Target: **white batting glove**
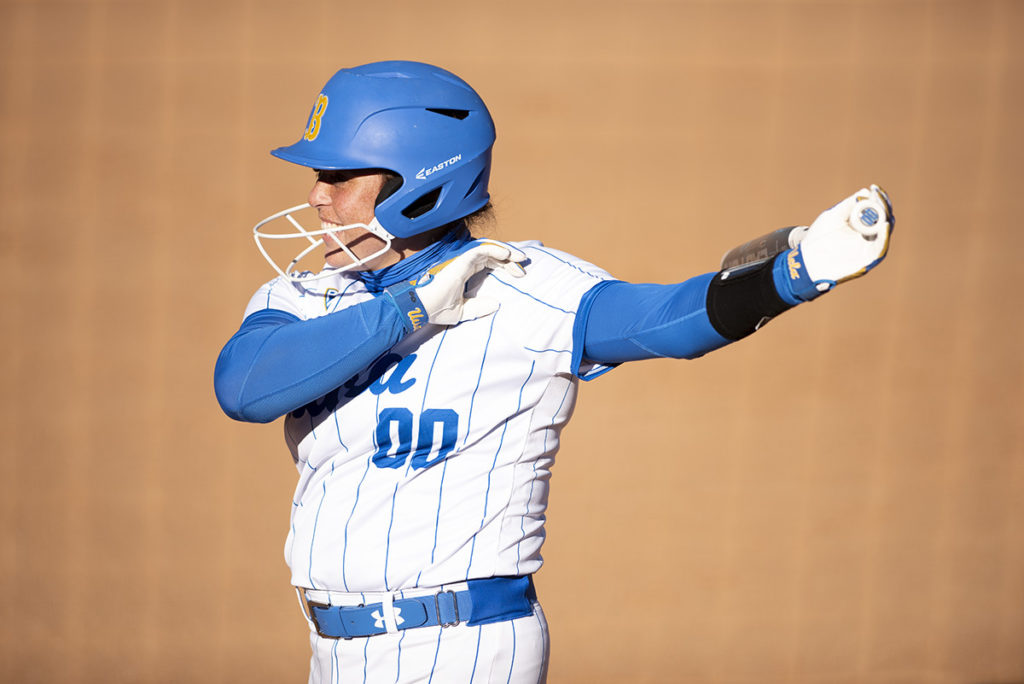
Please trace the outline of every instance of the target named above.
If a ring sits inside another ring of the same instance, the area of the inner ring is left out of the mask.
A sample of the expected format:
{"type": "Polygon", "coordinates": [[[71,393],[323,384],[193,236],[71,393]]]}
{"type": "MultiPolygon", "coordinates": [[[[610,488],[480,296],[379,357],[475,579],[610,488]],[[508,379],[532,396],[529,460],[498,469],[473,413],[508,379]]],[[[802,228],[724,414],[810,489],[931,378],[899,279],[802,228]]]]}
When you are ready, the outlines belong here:
{"type": "Polygon", "coordinates": [[[894,221],[891,202],[885,192],[876,184],[857,192],[819,215],[802,236],[797,247],[788,253],[786,260],[790,286],[797,298],[809,300],[829,290],[837,284],[863,275],[877,265],[886,256],[894,221]]]}
{"type": "Polygon", "coordinates": [[[475,275],[485,270],[500,270],[514,277],[520,277],[526,273],[520,264],[528,257],[522,252],[509,246],[490,242],[485,242],[456,257],[432,268],[417,280],[386,289],[404,315],[407,329],[416,330],[427,322],[443,325],[451,325],[493,314],[499,307],[499,302],[490,299],[475,297],[467,298],[465,294],[466,283],[475,275]]]}

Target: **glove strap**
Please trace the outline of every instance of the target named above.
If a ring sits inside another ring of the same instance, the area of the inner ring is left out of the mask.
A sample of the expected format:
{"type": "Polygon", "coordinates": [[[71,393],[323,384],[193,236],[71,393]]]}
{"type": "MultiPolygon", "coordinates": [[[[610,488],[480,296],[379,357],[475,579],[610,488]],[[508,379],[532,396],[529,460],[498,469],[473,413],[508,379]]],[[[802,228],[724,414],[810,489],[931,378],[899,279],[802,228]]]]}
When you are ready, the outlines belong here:
{"type": "Polygon", "coordinates": [[[774,264],[773,273],[776,288],[782,298],[792,305],[811,300],[828,291],[835,283],[823,280],[818,282],[813,281],[807,271],[802,252],[802,245],[783,253],[777,257],[774,264]]]}
{"type": "Polygon", "coordinates": [[[384,289],[384,294],[398,309],[403,326],[408,334],[421,328],[429,321],[429,317],[420,299],[416,293],[417,281],[405,281],[384,289]]]}

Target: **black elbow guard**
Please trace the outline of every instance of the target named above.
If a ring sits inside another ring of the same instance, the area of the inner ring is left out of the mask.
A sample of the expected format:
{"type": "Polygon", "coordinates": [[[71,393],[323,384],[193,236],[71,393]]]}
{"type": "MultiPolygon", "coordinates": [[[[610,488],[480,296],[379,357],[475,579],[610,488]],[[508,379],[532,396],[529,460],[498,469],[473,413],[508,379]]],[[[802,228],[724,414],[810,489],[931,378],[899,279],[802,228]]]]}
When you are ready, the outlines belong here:
{"type": "Polygon", "coordinates": [[[730,340],[738,340],[754,332],[772,318],[792,307],[779,296],[775,287],[773,275],[774,258],[746,268],[723,271],[715,275],[709,286],[706,298],[706,310],[711,324],[719,334],[730,340]]]}

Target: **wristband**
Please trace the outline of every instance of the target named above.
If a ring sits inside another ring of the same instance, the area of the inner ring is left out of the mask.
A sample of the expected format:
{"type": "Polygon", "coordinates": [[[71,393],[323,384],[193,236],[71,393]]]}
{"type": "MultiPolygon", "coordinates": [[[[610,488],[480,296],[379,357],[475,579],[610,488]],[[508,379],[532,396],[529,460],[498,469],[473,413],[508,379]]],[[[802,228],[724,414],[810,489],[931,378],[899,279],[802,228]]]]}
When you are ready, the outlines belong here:
{"type": "Polygon", "coordinates": [[[803,258],[802,247],[798,246],[777,257],[774,264],[773,273],[776,288],[782,298],[793,304],[809,301],[828,291],[835,284],[824,280],[817,283],[810,278],[803,258]]]}
{"type": "Polygon", "coordinates": [[[402,324],[408,334],[416,331],[429,321],[429,317],[420,299],[416,293],[417,281],[404,281],[400,283],[384,289],[384,294],[395,306],[399,311],[402,324]]]}

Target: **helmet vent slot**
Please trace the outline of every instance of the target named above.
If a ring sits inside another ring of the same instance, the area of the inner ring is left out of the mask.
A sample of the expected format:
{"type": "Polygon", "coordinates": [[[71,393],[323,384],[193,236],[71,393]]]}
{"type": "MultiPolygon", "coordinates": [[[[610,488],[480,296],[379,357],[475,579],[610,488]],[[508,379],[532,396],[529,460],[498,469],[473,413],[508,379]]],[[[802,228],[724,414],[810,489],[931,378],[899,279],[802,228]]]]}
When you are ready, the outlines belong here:
{"type": "Polygon", "coordinates": [[[477,175],[470,187],[465,194],[464,197],[468,197],[474,193],[477,189],[488,170],[484,169],[477,175]]]}
{"type": "Polygon", "coordinates": [[[439,108],[427,108],[428,111],[448,117],[460,120],[464,120],[468,117],[470,112],[467,110],[439,108]]]}
{"type": "Polygon", "coordinates": [[[419,217],[433,209],[436,204],[441,192],[441,187],[439,187],[423,195],[401,211],[406,218],[413,219],[419,217]]]}

